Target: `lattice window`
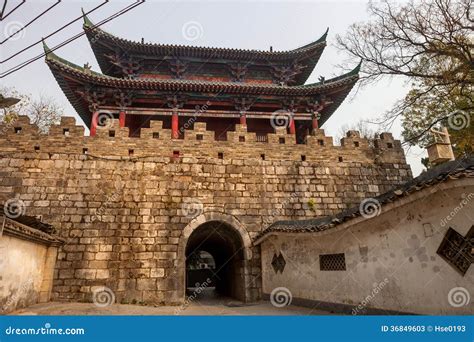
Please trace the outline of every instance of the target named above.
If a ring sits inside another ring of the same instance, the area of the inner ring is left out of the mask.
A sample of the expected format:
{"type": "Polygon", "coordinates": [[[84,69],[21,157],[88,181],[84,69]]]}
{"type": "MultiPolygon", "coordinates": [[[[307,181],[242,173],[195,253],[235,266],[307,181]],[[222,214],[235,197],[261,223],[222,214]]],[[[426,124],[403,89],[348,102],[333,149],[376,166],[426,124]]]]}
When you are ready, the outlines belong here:
{"type": "Polygon", "coordinates": [[[342,271],[346,270],[345,256],[344,252],[339,254],[329,254],[321,255],[319,256],[320,264],[320,270],[323,271],[342,271]]]}
{"type": "Polygon", "coordinates": [[[449,228],[443,240],[438,249],[437,253],[442,257],[461,274],[464,275],[470,266],[474,261],[474,224],[465,237],[452,228],[449,228]]]}
{"type": "Polygon", "coordinates": [[[276,252],[273,257],[272,262],[271,264],[275,272],[276,273],[281,272],[279,273],[283,273],[284,269],[286,265],[286,262],[281,252],[277,256],[276,252]]]}

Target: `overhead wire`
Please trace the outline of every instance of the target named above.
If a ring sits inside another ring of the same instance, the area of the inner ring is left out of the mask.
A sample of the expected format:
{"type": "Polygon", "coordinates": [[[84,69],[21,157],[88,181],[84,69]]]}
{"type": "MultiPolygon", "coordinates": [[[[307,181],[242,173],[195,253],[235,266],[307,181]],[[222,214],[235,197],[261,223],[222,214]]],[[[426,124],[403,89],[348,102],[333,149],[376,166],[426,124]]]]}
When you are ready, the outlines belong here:
{"type": "MultiPolygon", "coordinates": [[[[51,33],[39,40],[34,43],[33,43],[19,51],[15,53],[9,57],[1,61],[0,60],[0,64],[1,64],[8,61],[38,44],[42,42],[42,40],[47,39],[52,36],[58,33],[67,27],[79,20],[83,18],[83,16],[82,15],[64,25],[55,31],[51,33]]],[[[108,0],[104,0],[104,2],[84,14],[86,15],[90,14],[104,5],[110,1],[108,0]]]]}
{"type": "Polygon", "coordinates": [[[5,19],[11,14],[14,12],[21,6],[26,2],[26,0],[22,0],[22,2],[20,3],[4,16],[3,17],[3,13],[6,7],[7,1],[8,0],[5,0],[4,6],[2,10],[0,20],[4,20],[5,19]]]}
{"type": "Polygon", "coordinates": [[[48,8],[31,20],[25,25],[24,26],[13,33],[11,34],[2,41],[1,40],[0,44],[3,44],[4,43],[17,34],[21,32],[37,20],[51,10],[61,2],[63,0],[56,0],[58,1],[48,8]]]}
{"type": "MultiPolygon", "coordinates": [[[[136,0],[136,2],[127,6],[114,14],[94,25],[94,28],[98,27],[126,13],[136,7],[144,3],[146,0],[136,0]]],[[[16,66],[11,68],[0,74],[0,78],[3,78],[23,68],[41,58],[46,56],[46,52],[41,54],[26,61],[21,63],[16,66]]],[[[68,44],[84,35],[85,35],[85,31],[75,35],[67,39],[49,50],[52,52],[68,44]]]]}

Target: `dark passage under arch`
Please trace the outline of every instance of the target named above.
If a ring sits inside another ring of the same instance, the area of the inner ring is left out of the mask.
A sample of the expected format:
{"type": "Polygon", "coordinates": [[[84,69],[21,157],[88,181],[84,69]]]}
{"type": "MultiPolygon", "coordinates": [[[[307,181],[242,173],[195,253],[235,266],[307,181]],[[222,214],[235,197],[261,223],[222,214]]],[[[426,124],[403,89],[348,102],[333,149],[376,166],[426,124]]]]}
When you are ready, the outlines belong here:
{"type": "Polygon", "coordinates": [[[186,286],[189,295],[191,288],[194,292],[197,284],[204,284],[204,288],[215,288],[215,292],[220,296],[231,297],[238,300],[245,301],[246,298],[245,293],[244,251],[242,239],[239,234],[234,228],[227,224],[219,221],[211,221],[203,224],[194,230],[188,240],[186,247],[186,286]],[[211,267],[204,266],[200,268],[195,265],[210,265],[211,267]],[[206,281],[207,277],[211,280],[210,285],[206,281]],[[209,254],[212,258],[203,257],[209,254]]]}

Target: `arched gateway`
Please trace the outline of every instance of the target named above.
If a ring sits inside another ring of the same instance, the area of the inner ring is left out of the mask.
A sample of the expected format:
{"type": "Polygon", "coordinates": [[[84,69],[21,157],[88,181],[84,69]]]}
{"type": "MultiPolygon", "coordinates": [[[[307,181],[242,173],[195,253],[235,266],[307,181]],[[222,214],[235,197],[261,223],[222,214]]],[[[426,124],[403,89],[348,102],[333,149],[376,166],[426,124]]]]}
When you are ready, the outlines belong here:
{"type": "Polygon", "coordinates": [[[192,220],[184,229],[180,244],[178,261],[181,275],[180,290],[184,300],[186,293],[186,287],[194,286],[194,282],[198,279],[189,268],[190,261],[201,252],[207,252],[212,256],[215,266],[208,272],[212,283],[205,286],[213,286],[218,294],[245,302],[250,300],[248,272],[248,267],[251,256],[251,241],[248,233],[243,226],[235,217],[219,213],[209,212],[201,215],[192,220]]]}

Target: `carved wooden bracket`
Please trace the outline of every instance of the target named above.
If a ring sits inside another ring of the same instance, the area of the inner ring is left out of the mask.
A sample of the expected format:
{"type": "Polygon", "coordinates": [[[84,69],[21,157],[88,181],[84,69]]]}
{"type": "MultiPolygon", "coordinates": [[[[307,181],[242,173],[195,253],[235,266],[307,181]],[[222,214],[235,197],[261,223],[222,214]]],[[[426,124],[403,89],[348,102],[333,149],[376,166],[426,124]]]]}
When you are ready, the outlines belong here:
{"type": "Polygon", "coordinates": [[[168,107],[173,109],[176,110],[183,107],[186,101],[186,97],[180,94],[171,94],[166,96],[166,102],[168,107]]]}
{"type": "Polygon", "coordinates": [[[290,65],[272,65],[272,72],[275,83],[283,85],[291,84],[294,80],[296,76],[300,73],[304,67],[301,63],[295,62],[290,65]]]}
{"type": "Polygon", "coordinates": [[[117,66],[121,70],[125,77],[131,78],[135,78],[138,74],[142,66],[141,62],[134,59],[130,57],[123,53],[118,53],[110,55],[104,55],[109,59],[112,64],[117,66]]]}
{"type": "Polygon", "coordinates": [[[248,71],[248,64],[244,64],[238,63],[236,64],[231,64],[229,65],[230,71],[232,78],[233,81],[238,82],[243,82],[248,71]]]}
{"type": "Polygon", "coordinates": [[[169,60],[170,69],[176,79],[182,79],[188,67],[188,62],[175,58],[176,59],[169,60]]]}
{"type": "Polygon", "coordinates": [[[132,104],[133,94],[132,92],[127,92],[117,91],[113,93],[116,105],[120,107],[122,110],[128,107],[132,104]]]}
{"type": "Polygon", "coordinates": [[[283,109],[287,111],[292,113],[296,112],[299,105],[300,100],[296,98],[287,98],[283,100],[282,105],[283,109]]]}
{"type": "Polygon", "coordinates": [[[250,97],[240,97],[234,99],[234,105],[236,110],[240,112],[243,112],[248,111],[255,102],[255,99],[250,97]]]}
{"type": "Polygon", "coordinates": [[[105,91],[98,89],[94,89],[90,87],[88,87],[83,90],[78,90],[77,92],[88,104],[89,110],[92,112],[96,112],[99,108],[100,105],[104,104],[106,95],[105,91]]]}

